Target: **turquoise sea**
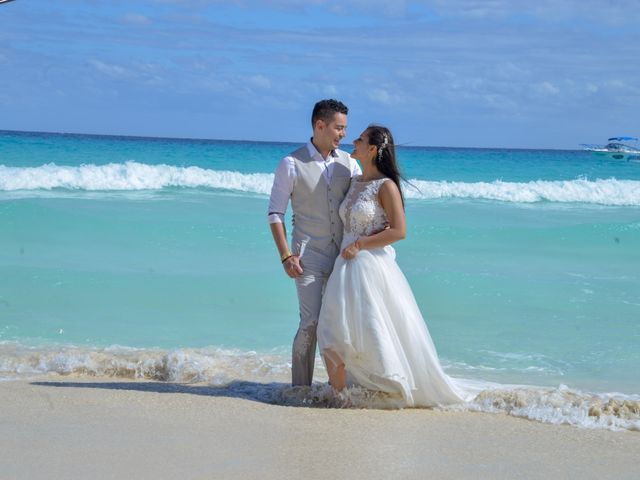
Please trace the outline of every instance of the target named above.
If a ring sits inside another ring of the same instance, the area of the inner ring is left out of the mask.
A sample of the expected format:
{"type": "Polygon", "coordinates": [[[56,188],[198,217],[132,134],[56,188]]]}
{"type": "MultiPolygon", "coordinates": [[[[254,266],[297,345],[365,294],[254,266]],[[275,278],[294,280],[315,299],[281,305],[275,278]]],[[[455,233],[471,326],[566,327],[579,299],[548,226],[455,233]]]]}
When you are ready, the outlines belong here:
{"type": "MultiPolygon", "coordinates": [[[[300,144],[56,134],[0,131],[0,377],[6,379],[44,374],[116,375],[178,381],[222,382],[249,377],[267,382],[288,377],[290,344],[297,327],[297,302],[293,283],[284,274],[266,222],[268,195],[277,161],[300,144]]],[[[395,246],[398,261],[414,290],[446,371],[454,376],[509,385],[528,385],[524,407],[506,394],[479,401],[475,409],[497,410],[558,423],[640,429],[640,163],[607,159],[576,151],[400,147],[399,160],[406,178],[408,236],[395,246]],[[588,412],[613,400],[617,406],[597,417],[588,412]]],[[[318,362],[318,380],[326,379],[318,362]]]]}

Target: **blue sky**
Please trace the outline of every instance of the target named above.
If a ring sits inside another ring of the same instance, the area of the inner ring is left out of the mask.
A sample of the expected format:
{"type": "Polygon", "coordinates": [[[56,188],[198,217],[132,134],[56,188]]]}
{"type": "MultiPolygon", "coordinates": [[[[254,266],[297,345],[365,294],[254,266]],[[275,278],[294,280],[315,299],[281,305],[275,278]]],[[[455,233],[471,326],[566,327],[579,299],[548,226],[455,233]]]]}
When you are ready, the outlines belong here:
{"type": "Polygon", "coordinates": [[[350,107],[349,139],[355,138],[369,122],[383,123],[393,130],[399,143],[418,145],[545,148],[575,148],[579,142],[602,142],[607,136],[640,134],[640,2],[608,0],[556,1],[457,0],[409,1],[345,0],[338,2],[319,0],[230,1],[202,0],[66,0],[59,2],[40,0],[17,0],[0,6],[0,129],[253,140],[304,141],[310,134],[309,114],[315,100],[331,96],[342,100],[350,107]]]}

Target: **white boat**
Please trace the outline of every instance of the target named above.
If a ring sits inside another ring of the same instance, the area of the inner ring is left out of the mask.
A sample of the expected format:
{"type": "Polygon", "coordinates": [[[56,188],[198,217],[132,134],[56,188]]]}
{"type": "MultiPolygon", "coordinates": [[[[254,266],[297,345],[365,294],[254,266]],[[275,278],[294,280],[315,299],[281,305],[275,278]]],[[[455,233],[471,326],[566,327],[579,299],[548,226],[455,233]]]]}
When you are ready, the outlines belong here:
{"type": "Polygon", "coordinates": [[[610,137],[606,145],[586,144],[581,144],[584,150],[589,151],[597,155],[602,155],[610,157],[614,159],[620,160],[624,159],[629,160],[640,160],[640,147],[630,145],[621,142],[633,141],[638,142],[638,138],[634,137],[610,137]]]}

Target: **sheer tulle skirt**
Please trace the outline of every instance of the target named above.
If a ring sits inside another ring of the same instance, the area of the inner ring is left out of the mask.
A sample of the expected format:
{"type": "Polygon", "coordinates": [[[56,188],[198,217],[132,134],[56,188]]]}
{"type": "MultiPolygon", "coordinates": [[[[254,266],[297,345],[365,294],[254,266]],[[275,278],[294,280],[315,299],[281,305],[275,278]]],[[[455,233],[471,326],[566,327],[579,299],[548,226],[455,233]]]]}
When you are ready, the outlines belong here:
{"type": "Polygon", "coordinates": [[[402,395],[407,406],[431,406],[451,404],[470,400],[473,395],[444,373],[438,359],[436,350],[406,278],[396,264],[394,248],[389,247],[360,251],[352,260],[345,260],[339,256],[326,286],[317,332],[321,353],[328,356],[336,364],[345,363],[348,384],[356,384],[368,389],[402,395]]]}

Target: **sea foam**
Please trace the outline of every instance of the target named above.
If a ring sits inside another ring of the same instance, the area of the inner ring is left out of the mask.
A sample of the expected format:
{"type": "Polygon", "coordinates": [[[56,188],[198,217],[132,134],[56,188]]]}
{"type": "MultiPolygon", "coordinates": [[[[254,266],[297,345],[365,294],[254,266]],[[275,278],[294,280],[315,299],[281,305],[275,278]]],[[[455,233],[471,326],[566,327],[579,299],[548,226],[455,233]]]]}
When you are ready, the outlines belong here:
{"type": "MultiPolygon", "coordinates": [[[[197,390],[199,394],[245,398],[268,403],[292,406],[394,409],[403,407],[402,397],[353,387],[337,398],[326,383],[326,373],[320,361],[316,363],[316,382],[310,387],[291,387],[289,383],[291,365],[288,357],[275,353],[271,354],[214,348],[164,350],[160,349],[144,349],[115,346],[103,348],[66,345],[34,347],[11,342],[0,342],[0,380],[39,378],[39,382],[46,381],[60,381],[62,377],[106,377],[161,381],[174,390],[188,392],[197,390]],[[201,384],[195,390],[193,383],[201,384]]],[[[480,392],[472,401],[466,404],[442,407],[446,410],[476,411],[506,414],[552,424],[566,424],[589,428],[601,428],[613,430],[640,430],[640,395],[626,395],[618,393],[592,393],[575,390],[563,385],[549,388],[535,386],[505,385],[475,380],[457,380],[480,392]]]]}
{"type": "Polygon", "coordinates": [[[640,181],[610,179],[590,180],[580,179],[557,181],[506,182],[499,180],[488,182],[477,182],[467,183],[463,182],[431,181],[413,180],[409,182],[416,188],[409,187],[405,189],[408,198],[431,199],[450,198],[495,200],[504,202],[531,203],[537,202],[586,203],[617,206],[640,206],[640,181]]]}
{"type": "MultiPolygon", "coordinates": [[[[269,195],[273,179],[273,173],[242,173],[235,171],[218,171],[195,166],[181,167],[166,165],[152,165],[130,161],[123,163],[113,163],[102,165],[61,166],[53,164],[25,168],[0,166],[0,192],[33,192],[54,190],[103,192],[160,190],[166,188],[204,189],[223,190],[250,194],[269,195]]],[[[640,206],[640,181],[630,180],[618,180],[614,178],[590,180],[579,178],[574,180],[551,181],[541,180],[526,182],[508,182],[500,180],[489,182],[458,182],[411,179],[404,189],[407,198],[421,200],[448,199],[479,199],[515,203],[555,202],[564,203],[581,203],[616,206],[640,206]]]]}
{"type": "Polygon", "coordinates": [[[0,191],[65,189],[69,190],[110,191],[155,190],[170,187],[222,189],[261,194],[269,194],[274,175],[263,173],[242,173],[231,171],[217,171],[194,166],[180,167],[165,165],[151,165],[130,161],[125,163],[113,163],[102,165],[60,166],[53,164],[25,168],[0,166],[0,191]]]}

